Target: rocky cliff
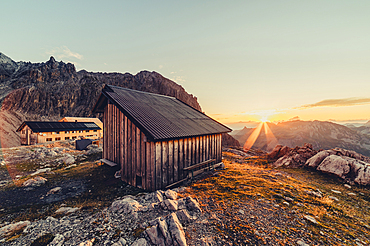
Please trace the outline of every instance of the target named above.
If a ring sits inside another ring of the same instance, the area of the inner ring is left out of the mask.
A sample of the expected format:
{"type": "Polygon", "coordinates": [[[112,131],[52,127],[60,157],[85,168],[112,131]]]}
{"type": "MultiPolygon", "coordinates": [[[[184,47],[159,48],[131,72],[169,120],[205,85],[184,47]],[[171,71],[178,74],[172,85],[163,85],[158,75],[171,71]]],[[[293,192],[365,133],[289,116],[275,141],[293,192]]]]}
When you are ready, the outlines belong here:
{"type": "Polygon", "coordinates": [[[4,113],[11,114],[12,124],[7,124],[7,122],[3,122],[0,130],[2,147],[9,147],[19,145],[19,136],[14,132],[23,120],[56,120],[62,117],[67,116],[96,117],[91,112],[104,84],[108,84],[138,90],[166,95],[175,97],[200,111],[202,111],[196,97],[187,93],[183,87],[155,72],[143,71],[135,75],[127,73],[102,73],[88,72],[84,70],[76,71],[75,66],[70,63],[58,62],[52,56],[49,61],[40,63],[20,62],[16,62],[0,52],[0,96],[1,108],[0,117],[7,118],[4,113]]]}

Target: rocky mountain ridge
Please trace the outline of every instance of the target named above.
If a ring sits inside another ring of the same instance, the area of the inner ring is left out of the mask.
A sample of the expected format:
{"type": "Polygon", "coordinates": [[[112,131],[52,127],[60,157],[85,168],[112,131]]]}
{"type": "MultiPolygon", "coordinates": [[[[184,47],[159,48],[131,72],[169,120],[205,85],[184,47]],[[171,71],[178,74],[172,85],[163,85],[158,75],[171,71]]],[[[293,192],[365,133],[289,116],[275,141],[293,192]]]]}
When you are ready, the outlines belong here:
{"type": "MultiPolygon", "coordinates": [[[[262,129],[260,135],[252,147],[263,150],[270,151],[278,144],[293,148],[296,146],[301,146],[307,143],[312,144],[313,148],[317,150],[322,149],[331,149],[337,147],[355,151],[365,155],[370,155],[370,136],[359,131],[354,130],[342,125],[330,122],[322,121],[303,121],[298,120],[294,121],[282,122],[277,124],[271,123],[266,123],[273,135],[266,136],[264,129],[262,129]]],[[[235,139],[237,139],[242,146],[255,129],[249,128],[245,128],[239,131],[238,131],[236,135],[232,134],[235,139]]]]}
{"type": "Polygon", "coordinates": [[[15,131],[23,120],[56,120],[65,116],[96,117],[91,111],[100,94],[101,90],[105,84],[118,86],[175,97],[196,109],[202,111],[196,97],[186,92],[183,87],[168,79],[156,72],[142,71],[135,75],[128,73],[106,73],[88,72],[84,70],[76,71],[74,64],[57,61],[52,57],[46,62],[39,63],[23,62],[16,62],[0,52],[0,100],[1,106],[0,117],[3,121],[0,129],[2,137],[1,142],[2,147],[10,147],[19,145],[19,138],[15,131]]]}

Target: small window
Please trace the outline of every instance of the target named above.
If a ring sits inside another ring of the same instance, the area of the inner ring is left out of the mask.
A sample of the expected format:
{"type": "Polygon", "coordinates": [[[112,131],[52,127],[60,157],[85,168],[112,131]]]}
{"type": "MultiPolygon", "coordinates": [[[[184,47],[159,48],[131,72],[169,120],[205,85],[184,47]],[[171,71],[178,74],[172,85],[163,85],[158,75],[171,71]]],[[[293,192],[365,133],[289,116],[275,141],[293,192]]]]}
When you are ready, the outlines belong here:
{"type": "Polygon", "coordinates": [[[85,132],[89,132],[89,130],[85,130],[85,132]]]}
{"type": "Polygon", "coordinates": [[[72,136],[72,139],[76,139],[77,137],[76,136],[72,136]]]}
{"type": "Polygon", "coordinates": [[[46,141],[52,141],[52,138],[46,138],[46,141]]]}
{"type": "Polygon", "coordinates": [[[93,130],[93,132],[97,132],[97,130],[93,130]]]}
{"type": "Polygon", "coordinates": [[[62,139],[60,137],[56,137],[55,140],[56,141],[60,141],[62,139]]]}
{"type": "Polygon", "coordinates": [[[81,131],[80,129],[79,133],[83,133],[82,129],[81,131]]]}
{"type": "Polygon", "coordinates": [[[54,133],[56,134],[60,134],[60,132],[58,131],[56,132],[54,133]]]}
{"type": "Polygon", "coordinates": [[[22,134],[25,134],[26,132],[26,130],[22,130],[22,134]]]}
{"type": "Polygon", "coordinates": [[[75,133],[75,131],[72,131],[72,133],[75,133]]]}
{"type": "Polygon", "coordinates": [[[65,140],[69,140],[71,138],[69,137],[65,137],[65,140]]]}
{"type": "Polygon", "coordinates": [[[69,134],[71,132],[69,131],[65,131],[66,134],[69,134]]]}

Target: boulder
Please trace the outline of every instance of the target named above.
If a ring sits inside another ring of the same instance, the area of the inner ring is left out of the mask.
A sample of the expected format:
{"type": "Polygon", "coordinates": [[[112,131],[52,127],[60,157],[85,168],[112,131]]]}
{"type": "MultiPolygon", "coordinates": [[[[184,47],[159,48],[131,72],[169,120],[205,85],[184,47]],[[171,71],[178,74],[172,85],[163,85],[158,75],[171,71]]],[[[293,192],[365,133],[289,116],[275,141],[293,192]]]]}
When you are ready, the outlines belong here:
{"type": "Polygon", "coordinates": [[[64,240],[65,240],[64,236],[60,234],[56,234],[52,242],[49,243],[48,246],[63,246],[64,240]]]}
{"type": "Polygon", "coordinates": [[[276,160],[285,155],[292,149],[287,146],[277,145],[276,145],[274,149],[267,155],[267,158],[270,160],[276,160]]]}
{"type": "Polygon", "coordinates": [[[75,212],[79,210],[81,208],[76,207],[72,208],[73,207],[62,207],[58,209],[55,213],[60,214],[70,214],[75,212]]]}
{"type": "Polygon", "coordinates": [[[48,181],[46,180],[48,179],[38,176],[37,177],[29,179],[23,183],[23,186],[27,187],[30,186],[39,186],[44,184],[48,181]]]}
{"type": "Polygon", "coordinates": [[[35,172],[31,174],[31,176],[35,176],[41,173],[50,172],[51,170],[51,168],[41,168],[43,169],[39,169],[35,172]]]}
{"type": "Polygon", "coordinates": [[[46,196],[57,193],[63,188],[60,187],[56,187],[52,189],[47,192],[46,196]]]}
{"type": "Polygon", "coordinates": [[[339,156],[333,155],[327,157],[321,162],[317,168],[317,170],[324,172],[333,174],[343,178],[350,172],[350,165],[348,161],[343,158],[339,156]]]}
{"type": "Polygon", "coordinates": [[[86,147],[87,149],[86,155],[87,153],[87,155],[91,155],[99,153],[103,153],[102,152],[103,149],[97,145],[93,144],[90,145],[86,147]]]}
{"type": "Polygon", "coordinates": [[[132,246],[149,246],[149,245],[145,239],[144,238],[140,238],[136,240],[135,240],[133,244],[130,245],[132,246]]]}
{"type": "MultiPolygon", "coordinates": [[[[286,166],[293,167],[301,167],[305,164],[308,159],[317,154],[317,150],[313,150],[313,148],[311,144],[304,144],[303,148],[298,146],[293,149],[290,149],[286,154],[281,157],[274,163],[273,164],[274,167],[286,166]]],[[[273,150],[271,153],[271,157],[276,156],[276,157],[281,156],[277,153],[281,153],[278,151],[285,148],[283,147],[277,147],[279,146],[275,147],[275,155],[273,150]]],[[[285,149],[284,152],[286,151],[285,149]]]]}
{"type": "MultiPolygon", "coordinates": [[[[370,163],[364,162],[361,157],[357,156],[358,159],[352,158],[347,156],[329,155],[318,165],[317,170],[327,173],[333,174],[341,178],[351,182],[354,182],[361,185],[370,185],[370,163]]],[[[338,152],[341,154],[344,152],[338,152]]],[[[351,155],[356,156],[357,155],[351,155]]]]}
{"type": "Polygon", "coordinates": [[[74,163],[75,162],[75,158],[71,155],[70,154],[66,154],[62,159],[63,163],[67,164],[65,165],[70,165],[74,163]]]}
{"type": "Polygon", "coordinates": [[[14,233],[24,229],[26,227],[32,222],[28,221],[18,221],[20,222],[13,223],[0,228],[0,238],[6,237],[9,236],[14,233]]]}
{"type": "Polygon", "coordinates": [[[164,218],[157,218],[149,223],[153,226],[146,229],[144,233],[153,245],[174,246],[185,246],[187,245],[184,231],[182,226],[175,212],[171,214],[164,218]]]}
{"type": "Polygon", "coordinates": [[[110,207],[111,212],[120,213],[137,216],[137,213],[142,206],[135,200],[130,197],[126,197],[123,199],[114,201],[110,207]]]}
{"type": "Polygon", "coordinates": [[[169,191],[168,189],[165,193],[166,198],[174,200],[176,200],[178,195],[177,192],[174,191],[169,189],[169,191]]]}
{"type": "Polygon", "coordinates": [[[173,241],[171,245],[178,246],[185,246],[187,245],[184,231],[182,226],[175,213],[171,213],[167,218],[166,223],[167,221],[169,231],[170,231],[172,238],[173,241]]]}
{"type": "Polygon", "coordinates": [[[313,168],[317,168],[317,167],[324,159],[330,155],[330,153],[328,151],[324,150],[325,151],[321,151],[307,160],[305,164],[305,165],[313,168]]]}

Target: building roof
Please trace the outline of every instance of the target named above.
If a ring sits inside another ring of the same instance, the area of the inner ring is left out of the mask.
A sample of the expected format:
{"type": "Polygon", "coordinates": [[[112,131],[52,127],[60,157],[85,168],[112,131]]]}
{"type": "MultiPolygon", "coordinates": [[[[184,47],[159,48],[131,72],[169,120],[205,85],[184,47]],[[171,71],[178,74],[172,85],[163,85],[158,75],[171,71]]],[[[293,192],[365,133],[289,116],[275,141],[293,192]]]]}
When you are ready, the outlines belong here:
{"type": "Polygon", "coordinates": [[[181,101],[173,97],[139,91],[109,85],[105,85],[99,98],[93,109],[93,112],[104,112],[105,105],[110,101],[115,105],[152,141],[170,139],[189,137],[222,133],[231,131],[231,129],[225,126],[181,101]]]}
{"type": "Polygon", "coordinates": [[[103,125],[103,124],[100,120],[99,118],[95,118],[81,117],[63,117],[63,118],[58,121],[61,122],[76,122],[74,121],[81,122],[93,122],[99,126],[99,125],[103,125]]]}
{"type": "Polygon", "coordinates": [[[26,121],[22,123],[22,124],[17,130],[17,131],[21,131],[24,127],[26,124],[30,127],[33,132],[47,132],[66,131],[89,130],[101,130],[101,129],[98,125],[93,122],[63,122],[31,121],[26,121]]]}

